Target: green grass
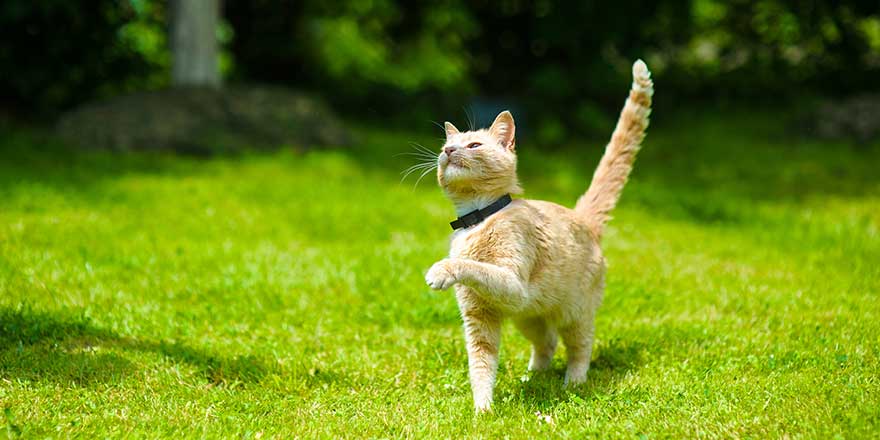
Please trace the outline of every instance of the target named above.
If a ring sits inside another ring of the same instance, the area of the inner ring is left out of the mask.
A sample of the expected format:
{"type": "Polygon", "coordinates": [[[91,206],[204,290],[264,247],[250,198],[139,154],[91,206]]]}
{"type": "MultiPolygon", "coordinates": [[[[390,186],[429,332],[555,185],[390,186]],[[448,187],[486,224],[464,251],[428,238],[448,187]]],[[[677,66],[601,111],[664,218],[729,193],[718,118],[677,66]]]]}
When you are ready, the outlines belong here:
{"type": "MultiPolygon", "coordinates": [[[[528,343],[509,325],[505,327],[494,414],[474,416],[459,320],[452,292],[432,292],[424,285],[423,272],[445,253],[452,211],[432,181],[398,183],[408,139],[436,147],[438,131],[426,124],[418,134],[361,130],[359,147],[347,151],[271,154],[206,160],[142,154],[72,153],[28,131],[6,129],[0,144],[0,424],[13,437],[438,437],[747,437],[880,438],[880,150],[794,138],[775,126],[777,114],[706,117],[694,115],[659,122],[651,132],[604,244],[610,265],[607,294],[597,322],[597,343],[587,385],[574,389],[562,388],[563,353],[558,354],[551,372],[527,376],[528,343]]],[[[545,153],[524,135],[520,141],[522,177],[529,196],[571,205],[585,187],[600,153],[601,142],[576,144],[545,153]]]]}

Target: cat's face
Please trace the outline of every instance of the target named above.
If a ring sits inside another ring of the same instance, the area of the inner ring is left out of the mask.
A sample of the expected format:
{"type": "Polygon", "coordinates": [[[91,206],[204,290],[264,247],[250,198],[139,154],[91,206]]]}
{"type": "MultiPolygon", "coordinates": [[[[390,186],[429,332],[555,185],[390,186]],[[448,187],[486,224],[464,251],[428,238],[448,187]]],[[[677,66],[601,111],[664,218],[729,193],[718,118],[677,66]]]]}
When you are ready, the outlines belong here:
{"type": "Polygon", "coordinates": [[[447,137],[438,159],[438,183],[450,197],[469,197],[483,195],[502,195],[506,193],[521,193],[516,174],[515,129],[513,118],[509,111],[503,111],[496,119],[490,128],[473,131],[461,132],[448,122],[444,123],[447,137]]]}

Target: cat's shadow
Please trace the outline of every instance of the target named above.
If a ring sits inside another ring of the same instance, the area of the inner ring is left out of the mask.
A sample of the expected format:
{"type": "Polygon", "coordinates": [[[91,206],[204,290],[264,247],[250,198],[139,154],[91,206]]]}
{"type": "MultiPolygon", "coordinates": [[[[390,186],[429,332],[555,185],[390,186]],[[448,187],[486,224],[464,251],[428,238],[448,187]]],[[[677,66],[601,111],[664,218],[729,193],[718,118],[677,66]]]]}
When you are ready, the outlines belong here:
{"type": "Polygon", "coordinates": [[[598,355],[592,360],[586,383],[580,385],[568,387],[563,384],[565,372],[564,357],[558,354],[552,368],[545,371],[530,373],[518,384],[496,396],[496,400],[528,407],[535,411],[547,412],[560,404],[574,400],[590,401],[604,399],[615,392],[626,375],[637,370],[643,361],[643,345],[639,342],[614,339],[605,344],[599,344],[595,349],[598,355]]]}
{"type": "Polygon", "coordinates": [[[158,354],[173,362],[190,365],[211,384],[219,386],[258,381],[273,370],[265,361],[252,356],[224,356],[213,354],[208,351],[177,342],[169,342],[123,336],[95,325],[85,317],[64,317],[42,312],[7,308],[0,308],[0,377],[30,381],[48,380],[79,386],[114,383],[136,372],[140,368],[129,358],[145,354],[158,354]]]}

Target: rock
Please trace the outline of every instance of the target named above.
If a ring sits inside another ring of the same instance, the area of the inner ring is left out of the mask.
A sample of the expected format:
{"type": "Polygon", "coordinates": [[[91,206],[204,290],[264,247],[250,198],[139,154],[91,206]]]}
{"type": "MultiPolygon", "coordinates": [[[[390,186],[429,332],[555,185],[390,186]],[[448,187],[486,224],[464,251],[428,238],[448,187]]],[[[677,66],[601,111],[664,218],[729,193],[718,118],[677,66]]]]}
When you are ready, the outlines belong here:
{"type": "Polygon", "coordinates": [[[284,88],[268,86],[231,86],[223,89],[196,88],[179,88],[133,94],[84,105],[62,116],[56,129],[63,140],[80,148],[125,151],[173,151],[194,154],[208,154],[249,150],[263,150],[291,146],[301,149],[331,146],[343,146],[351,143],[351,136],[331,111],[318,100],[284,88]]]}
{"type": "Polygon", "coordinates": [[[812,124],[818,137],[829,139],[852,139],[864,144],[880,138],[880,94],[872,93],[866,93],[838,100],[828,100],[820,104],[812,116],[812,124]]]}

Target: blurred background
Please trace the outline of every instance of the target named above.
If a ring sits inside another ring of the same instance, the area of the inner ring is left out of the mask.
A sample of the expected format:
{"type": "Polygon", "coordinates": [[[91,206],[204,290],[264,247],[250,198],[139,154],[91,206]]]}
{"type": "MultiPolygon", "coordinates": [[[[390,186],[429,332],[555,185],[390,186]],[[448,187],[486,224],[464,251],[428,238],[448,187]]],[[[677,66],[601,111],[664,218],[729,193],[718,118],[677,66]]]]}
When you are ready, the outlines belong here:
{"type": "Polygon", "coordinates": [[[369,0],[1,0],[0,5],[0,408],[0,428],[23,437],[231,437],[252,438],[395,437],[608,437],[877,438],[880,402],[880,299],[880,3],[876,0],[435,1],[369,0]],[[528,197],[572,206],[586,188],[631,85],[630,68],[636,58],[645,59],[655,78],[652,125],[602,246],[610,267],[588,386],[574,392],[562,387],[563,357],[558,356],[552,373],[522,380],[529,354],[527,340],[506,329],[496,398],[500,416],[485,424],[474,420],[455,296],[425,287],[424,274],[447,250],[453,210],[433,180],[434,154],[442,144],[444,119],[462,128],[488,125],[500,109],[511,109],[517,121],[518,172],[528,197]]]}
{"type": "Polygon", "coordinates": [[[300,0],[221,1],[93,0],[87,2],[7,0],[0,7],[0,110],[3,120],[75,125],[62,132],[80,143],[119,149],[170,146],[182,150],[237,148],[238,144],[318,143],[349,144],[343,128],[334,130],[333,113],[351,121],[426,129],[425,122],[447,119],[483,123],[502,107],[514,109],[523,134],[550,146],[570,137],[606,137],[626,92],[632,60],[643,57],[653,71],[657,85],[656,118],[690,107],[784,107],[795,114],[795,130],[822,136],[850,138],[860,142],[872,139],[880,129],[876,76],[880,70],[880,9],[876,1],[688,0],[631,1],[440,1],[350,0],[335,2],[300,0]],[[171,133],[184,127],[223,125],[226,138],[193,144],[171,133]],[[211,121],[178,121],[181,106],[190,106],[188,113],[211,113],[219,107],[239,106],[231,111],[251,126],[232,129],[222,114],[202,115],[211,121]],[[105,126],[108,117],[117,125],[136,124],[138,133],[129,135],[105,126]],[[219,96],[183,91],[188,86],[219,88],[219,96]],[[296,134],[270,125],[302,125],[298,131],[326,131],[296,134]],[[298,105],[302,107],[297,115],[285,114],[298,105]],[[246,108],[251,104],[277,110],[246,108]],[[180,93],[162,93],[175,86],[180,93]]]}

